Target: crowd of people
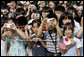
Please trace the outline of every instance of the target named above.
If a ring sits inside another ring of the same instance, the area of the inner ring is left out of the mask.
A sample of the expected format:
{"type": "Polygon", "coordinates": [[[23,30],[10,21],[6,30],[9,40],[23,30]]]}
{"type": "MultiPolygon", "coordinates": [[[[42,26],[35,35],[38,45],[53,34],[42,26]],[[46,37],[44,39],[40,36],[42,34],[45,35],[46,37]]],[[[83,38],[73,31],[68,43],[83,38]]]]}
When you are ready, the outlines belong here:
{"type": "Polygon", "coordinates": [[[1,4],[1,56],[83,56],[83,1],[2,1],[1,4]]]}

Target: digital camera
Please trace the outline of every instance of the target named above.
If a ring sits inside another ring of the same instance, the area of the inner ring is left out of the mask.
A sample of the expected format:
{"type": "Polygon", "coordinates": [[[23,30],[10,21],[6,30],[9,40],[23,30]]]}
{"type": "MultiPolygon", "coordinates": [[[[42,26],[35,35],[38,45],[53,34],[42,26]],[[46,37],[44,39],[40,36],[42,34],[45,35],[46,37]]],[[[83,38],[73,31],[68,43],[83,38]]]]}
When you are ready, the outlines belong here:
{"type": "Polygon", "coordinates": [[[31,8],[34,8],[35,5],[31,5],[31,8]]]}
{"type": "Polygon", "coordinates": [[[40,16],[40,14],[35,14],[35,17],[39,18],[40,16]]]}
{"type": "Polygon", "coordinates": [[[50,18],[46,21],[49,23],[52,23],[53,21],[54,20],[50,18]]]}
{"type": "Polygon", "coordinates": [[[12,28],[12,24],[6,24],[7,29],[8,28],[12,28]]]}

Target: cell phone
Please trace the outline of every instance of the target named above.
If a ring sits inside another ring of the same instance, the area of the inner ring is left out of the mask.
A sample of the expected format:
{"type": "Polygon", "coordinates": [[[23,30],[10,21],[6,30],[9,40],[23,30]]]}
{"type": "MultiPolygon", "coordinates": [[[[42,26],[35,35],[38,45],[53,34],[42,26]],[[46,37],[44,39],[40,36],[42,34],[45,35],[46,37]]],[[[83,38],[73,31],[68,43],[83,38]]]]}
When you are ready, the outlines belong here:
{"type": "Polygon", "coordinates": [[[6,24],[7,29],[8,28],[12,28],[12,24],[6,24]]]}

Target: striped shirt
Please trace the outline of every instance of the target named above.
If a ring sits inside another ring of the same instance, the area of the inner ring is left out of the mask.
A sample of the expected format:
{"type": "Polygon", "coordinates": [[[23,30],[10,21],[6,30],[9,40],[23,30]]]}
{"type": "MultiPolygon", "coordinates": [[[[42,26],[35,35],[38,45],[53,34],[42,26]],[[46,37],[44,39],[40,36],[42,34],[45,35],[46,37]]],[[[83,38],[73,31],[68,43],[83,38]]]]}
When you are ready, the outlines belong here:
{"type": "Polygon", "coordinates": [[[45,36],[47,50],[50,52],[58,54],[56,53],[60,53],[60,48],[58,47],[59,39],[57,39],[57,34],[53,32],[51,35],[53,39],[53,40],[51,38],[48,32],[44,31],[43,34],[44,32],[44,38],[45,36]],[[57,41],[56,42],[55,44],[57,45],[55,45],[54,45],[53,41],[57,41]],[[56,46],[56,50],[55,47],[55,46],[56,46]],[[52,40],[52,41],[51,42],[51,40],[52,40]]]}

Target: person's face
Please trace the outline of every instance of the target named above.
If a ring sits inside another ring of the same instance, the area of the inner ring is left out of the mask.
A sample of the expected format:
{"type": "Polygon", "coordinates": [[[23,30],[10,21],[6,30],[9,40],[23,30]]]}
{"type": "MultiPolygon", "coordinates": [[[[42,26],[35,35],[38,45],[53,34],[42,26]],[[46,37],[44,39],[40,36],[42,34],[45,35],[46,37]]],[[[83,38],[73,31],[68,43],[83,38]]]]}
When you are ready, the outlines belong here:
{"type": "Polygon", "coordinates": [[[41,8],[44,7],[45,7],[45,2],[40,2],[39,5],[41,8]]]}
{"type": "Polygon", "coordinates": [[[45,18],[46,18],[49,13],[50,12],[42,12],[42,17],[45,18]]]}
{"type": "Polygon", "coordinates": [[[79,17],[81,14],[82,16],[82,11],[80,9],[78,12],[79,17]]]}
{"type": "Polygon", "coordinates": [[[67,23],[71,23],[71,20],[67,18],[66,19],[62,19],[64,20],[62,21],[64,25],[67,23]]]}
{"type": "Polygon", "coordinates": [[[49,6],[51,9],[55,8],[55,6],[54,2],[50,1],[49,6]]]}
{"type": "Polygon", "coordinates": [[[65,33],[67,36],[69,38],[73,36],[73,32],[68,26],[65,31],[65,33]]]}
{"type": "Polygon", "coordinates": [[[13,4],[14,7],[16,7],[16,5],[15,1],[12,1],[11,4],[13,4]]]}
{"type": "Polygon", "coordinates": [[[38,29],[38,27],[37,23],[34,23],[32,29],[34,33],[37,33],[38,29]]]}
{"type": "Polygon", "coordinates": [[[54,27],[53,23],[47,23],[48,27],[49,30],[53,30],[54,28],[54,27]]]}
{"type": "Polygon", "coordinates": [[[62,12],[58,11],[55,11],[55,14],[57,15],[58,21],[60,19],[62,12]]]}
{"type": "Polygon", "coordinates": [[[73,13],[73,18],[77,17],[76,16],[76,15],[73,11],[72,15],[73,13]]]}

